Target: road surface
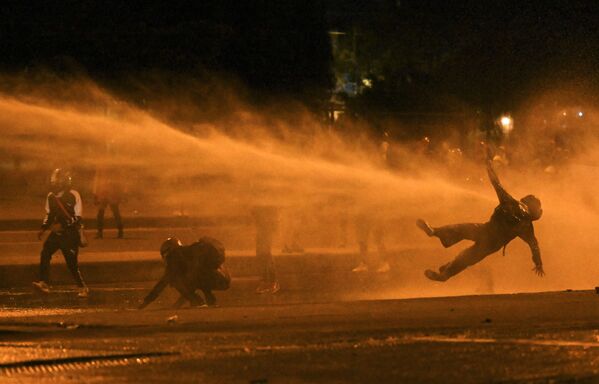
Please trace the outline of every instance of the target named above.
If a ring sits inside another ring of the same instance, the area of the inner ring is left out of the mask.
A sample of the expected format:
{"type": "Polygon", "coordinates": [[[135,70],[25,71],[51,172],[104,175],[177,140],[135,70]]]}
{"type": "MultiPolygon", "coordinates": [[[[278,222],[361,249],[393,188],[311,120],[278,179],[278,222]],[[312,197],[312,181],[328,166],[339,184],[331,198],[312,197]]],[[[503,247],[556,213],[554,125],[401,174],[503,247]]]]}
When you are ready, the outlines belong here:
{"type": "MultiPolygon", "coordinates": [[[[172,310],[168,307],[175,298],[171,292],[145,311],[132,309],[149,286],[134,284],[126,287],[108,287],[96,292],[97,302],[91,303],[74,299],[74,292],[64,288],[44,303],[21,291],[23,297],[12,304],[3,299],[3,315],[0,319],[0,382],[13,383],[111,383],[132,382],[155,383],[323,383],[436,382],[441,383],[496,382],[599,382],[599,296],[590,291],[389,300],[350,300],[346,298],[283,290],[274,296],[230,293],[220,294],[222,307],[172,310]],[[114,299],[101,301],[100,296],[114,299]]],[[[2,297],[19,294],[14,292],[3,292],[2,297]]]]}

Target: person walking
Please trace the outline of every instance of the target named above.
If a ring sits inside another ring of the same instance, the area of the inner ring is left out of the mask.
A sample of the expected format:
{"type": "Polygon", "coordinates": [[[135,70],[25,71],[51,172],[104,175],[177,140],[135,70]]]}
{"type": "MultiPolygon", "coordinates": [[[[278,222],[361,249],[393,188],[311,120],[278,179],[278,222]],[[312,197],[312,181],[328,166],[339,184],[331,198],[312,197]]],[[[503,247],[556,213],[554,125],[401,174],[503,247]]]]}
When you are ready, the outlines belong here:
{"type": "Polygon", "coordinates": [[[53,171],[50,181],[52,191],[47,195],[45,206],[46,214],[38,234],[40,241],[46,229],[52,231],[44,242],[40,257],[40,280],[32,283],[36,291],[46,294],[50,292],[49,281],[50,262],[53,254],[58,250],[62,252],[67,266],[79,288],[78,296],[84,298],[89,297],[89,290],[82,277],[78,264],[78,257],[81,240],[80,233],[82,210],[82,203],[80,195],[77,191],[71,188],[72,182],[70,174],[65,170],[58,168],[53,171]]]}

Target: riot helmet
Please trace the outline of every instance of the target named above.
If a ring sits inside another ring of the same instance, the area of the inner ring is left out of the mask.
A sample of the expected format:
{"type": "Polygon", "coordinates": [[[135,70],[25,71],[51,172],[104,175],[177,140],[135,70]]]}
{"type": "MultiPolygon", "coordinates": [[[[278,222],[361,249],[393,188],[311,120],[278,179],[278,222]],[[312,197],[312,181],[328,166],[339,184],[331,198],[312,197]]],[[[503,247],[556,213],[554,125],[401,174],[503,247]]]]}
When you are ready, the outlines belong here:
{"type": "Polygon", "coordinates": [[[162,243],[160,250],[161,257],[164,259],[171,253],[178,248],[183,246],[181,242],[178,238],[174,237],[170,237],[162,243]]]}
{"type": "Polygon", "coordinates": [[[52,173],[50,179],[50,183],[52,188],[55,192],[59,192],[68,189],[72,185],[72,180],[71,176],[69,172],[60,168],[56,168],[52,173]]]}
{"type": "Polygon", "coordinates": [[[541,202],[536,196],[532,195],[527,195],[520,200],[527,208],[530,216],[532,220],[537,220],[541,218],[543,211],[541,206],[541,202]]]}

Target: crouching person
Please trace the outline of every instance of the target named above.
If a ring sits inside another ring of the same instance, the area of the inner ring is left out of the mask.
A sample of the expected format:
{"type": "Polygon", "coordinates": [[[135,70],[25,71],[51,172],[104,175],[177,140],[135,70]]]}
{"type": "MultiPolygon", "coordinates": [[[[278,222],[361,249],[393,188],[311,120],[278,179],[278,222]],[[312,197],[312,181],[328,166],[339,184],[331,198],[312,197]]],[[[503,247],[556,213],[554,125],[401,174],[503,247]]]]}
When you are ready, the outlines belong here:
{"type": "Polygon", "coordinates": [[[190,245],[184,247],[178,238],[168,238],[162,245],[160,250],[165,266],[165,273],[145,298],[139,309],[143,309],[157,298],[165,287],[169,285],[176,289],[180,294],[179,300],[174,304],[178,308],[188,301],[193,306],[216,305],[216,298],[212,291],[217,290],[225,290],[229,288],[231,279],[229,274],[224,266],[225,254],[223,245],[216,239],[205,237],[190,245]],[[196,290],[201,290],[206,300],[196,294],[196,290]]]}

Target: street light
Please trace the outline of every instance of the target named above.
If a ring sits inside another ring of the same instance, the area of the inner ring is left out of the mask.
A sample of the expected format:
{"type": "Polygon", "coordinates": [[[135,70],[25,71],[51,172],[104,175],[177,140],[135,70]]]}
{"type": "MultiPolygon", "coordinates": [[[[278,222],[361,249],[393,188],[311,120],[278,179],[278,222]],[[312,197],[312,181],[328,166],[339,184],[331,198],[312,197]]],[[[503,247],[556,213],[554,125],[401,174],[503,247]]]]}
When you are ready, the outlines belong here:
{"type": "Polygon", "coordinates": [[[513,119],[508,115],[504,115],[499,118],[499,124],[501,128],[504,135],[508,136],[514,128],[513,123],[513,119]]]}

